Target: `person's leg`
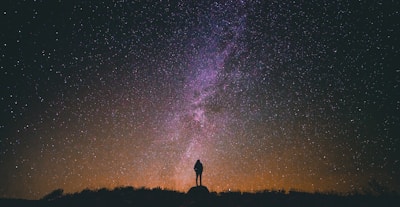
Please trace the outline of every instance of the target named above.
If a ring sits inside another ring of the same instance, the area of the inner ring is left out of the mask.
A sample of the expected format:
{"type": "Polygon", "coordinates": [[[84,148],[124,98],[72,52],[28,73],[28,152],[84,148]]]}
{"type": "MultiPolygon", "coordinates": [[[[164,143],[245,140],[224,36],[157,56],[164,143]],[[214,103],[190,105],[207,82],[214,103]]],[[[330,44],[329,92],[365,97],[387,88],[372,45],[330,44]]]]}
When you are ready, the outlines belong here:
{"type": "Polygon", "coordinates": [[[199,174],[197,172],[196,174],[196,186],[198,186],[198,178],[199,174]]]}
{"type": "Polygon", "coordinates": [[[202,173],[200,173],[199,177],[200,175],[200,186],[202,186],[202,173]]]}

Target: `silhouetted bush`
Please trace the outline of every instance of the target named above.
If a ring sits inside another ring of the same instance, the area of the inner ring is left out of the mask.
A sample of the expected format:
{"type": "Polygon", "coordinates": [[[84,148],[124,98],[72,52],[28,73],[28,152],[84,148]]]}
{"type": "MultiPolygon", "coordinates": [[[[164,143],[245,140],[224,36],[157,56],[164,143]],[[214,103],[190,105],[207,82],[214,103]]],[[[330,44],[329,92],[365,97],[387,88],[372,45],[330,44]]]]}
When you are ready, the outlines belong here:
{"type": "Polygon", "coordinates": [[[42,200],[51,201],[59,198],[63,196],[63,194],[64,190],[62,189],[57,189],[48,194],[43,197],[42,200]]]}

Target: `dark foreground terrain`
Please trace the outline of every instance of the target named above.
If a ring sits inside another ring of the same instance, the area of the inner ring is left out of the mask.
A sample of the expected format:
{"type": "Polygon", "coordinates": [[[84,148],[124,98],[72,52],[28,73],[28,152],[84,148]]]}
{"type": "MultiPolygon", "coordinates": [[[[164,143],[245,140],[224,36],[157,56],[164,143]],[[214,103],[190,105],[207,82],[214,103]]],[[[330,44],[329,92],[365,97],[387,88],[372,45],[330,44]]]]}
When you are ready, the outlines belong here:
{"type": "Polygon", "coordinates": [[[294,192],[274,191],[266,191],[254,193],[227,192],[223,193],[210,193],[206,187],[192,187],[187,193],[158,189],[146,189],[144,188],[136,189],[132,187],[122,187],[111,190],[106,189],[94,190],[83,190],[82,192],[71,194],[64,194],[62,189],[55,190],[41,199],[37,200],[0,199],[0,206],[5,207],[9,206],[28,207],[40,206],[47,207],[76,207],[83,206],[88,207],[92,206],[99,207],[105,207],[107,206],[116,207],[186,207],[205,206],[250,207],[295,207],[310,207],[314,206],[323,207],[350,206],[352,207],[387,206],[400,206],[400,196],[396,194],[387,194],[378,196],[357,194],[349,195],[341,195],[331,194],[294,192]]]}

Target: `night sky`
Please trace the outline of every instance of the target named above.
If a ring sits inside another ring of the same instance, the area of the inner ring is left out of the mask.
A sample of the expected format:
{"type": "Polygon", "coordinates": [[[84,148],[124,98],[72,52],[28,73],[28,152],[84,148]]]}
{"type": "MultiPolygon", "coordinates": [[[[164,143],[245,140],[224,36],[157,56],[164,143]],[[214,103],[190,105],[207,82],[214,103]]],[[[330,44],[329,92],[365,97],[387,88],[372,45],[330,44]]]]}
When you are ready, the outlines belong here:
{"type": "Polygon", "coordinates": [[[62,188],[68,193],[89,189],[129,186],[151,188],[158,187],[185,192],[195,185],[194,163],[199,158],[204,165],[203,182],[210,190],[219,192],[228,190],[253,191],[268,189],[296,189],[309,192],[320,191],[350,192],[367,190],[369,181],[374,180],[391,190],[400,191],[400,132],[399,3],[395,1],[295,1],[169,1],[39,1],[10,1],[1,2],[0,65],[0,197],[38,199],[55,189],[62,188]]]}

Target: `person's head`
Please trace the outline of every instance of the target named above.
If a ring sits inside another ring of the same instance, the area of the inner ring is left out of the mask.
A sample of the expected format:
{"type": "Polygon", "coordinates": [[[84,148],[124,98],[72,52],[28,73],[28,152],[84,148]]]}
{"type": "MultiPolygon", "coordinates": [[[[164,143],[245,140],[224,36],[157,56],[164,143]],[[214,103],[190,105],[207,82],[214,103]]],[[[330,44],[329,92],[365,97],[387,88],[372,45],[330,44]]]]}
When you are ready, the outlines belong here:
{"type": "Polygon", "coordinates": [[[200,160],[198,158],[197,163],[200,163],[200,160]]]}

